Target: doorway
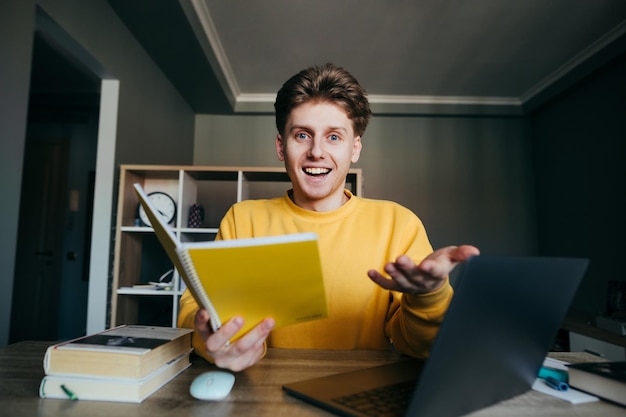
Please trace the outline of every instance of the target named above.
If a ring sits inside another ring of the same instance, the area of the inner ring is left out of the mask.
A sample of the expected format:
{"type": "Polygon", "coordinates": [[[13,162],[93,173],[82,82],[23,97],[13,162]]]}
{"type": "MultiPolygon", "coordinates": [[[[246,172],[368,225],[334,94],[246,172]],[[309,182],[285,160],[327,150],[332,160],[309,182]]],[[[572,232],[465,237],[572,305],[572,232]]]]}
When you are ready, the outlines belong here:
{"type": "Polygon", "coordinates": [[[93,201],[93,185],[98,139],[98,123],[101,80],[78,65],[37,31],[34,40],[28,122],[21,197],[9,343],[25,340],[65,340],[85,334],[86,329],[89,282],[89,255],[93,201]]]}
{"type": "Polygon", "coordinates": [[[56,340],[59,311],[59,300],[62,270],[63,222],[58,221],[64,217],[65,207],[65,195],[68,157],[68,141],[63,139],[41,140],[26,140],[18,233],[17,252],[14,279],[10,343],[25,340],[56,340]]]}

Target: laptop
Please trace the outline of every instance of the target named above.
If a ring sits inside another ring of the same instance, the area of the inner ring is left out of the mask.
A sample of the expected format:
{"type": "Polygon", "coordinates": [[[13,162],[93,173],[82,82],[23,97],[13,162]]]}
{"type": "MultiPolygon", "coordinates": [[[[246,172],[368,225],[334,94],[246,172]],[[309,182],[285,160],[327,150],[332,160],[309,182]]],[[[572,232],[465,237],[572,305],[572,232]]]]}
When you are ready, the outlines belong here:
{"type": "Polygon", "coordinates": [[[374,409],[366,409],[368,401],[379,397],[388,413],[382,415],[443,417],[463,415],[523,393],[530,389],[561,325],[588,265],[588,259],[565,258],[489,256],[481,255],[470,258],[460,266],[461,270],[455,285],[455,294],[427,360],[408,359],[387,365],[303,381],[284,384],[283,388],[288,394],[342,416],[364,417],[377,415],[374,409]],[[384,390],[390,385],[394,394],[405,392],[405,399],[396,399],[384,390]]]}

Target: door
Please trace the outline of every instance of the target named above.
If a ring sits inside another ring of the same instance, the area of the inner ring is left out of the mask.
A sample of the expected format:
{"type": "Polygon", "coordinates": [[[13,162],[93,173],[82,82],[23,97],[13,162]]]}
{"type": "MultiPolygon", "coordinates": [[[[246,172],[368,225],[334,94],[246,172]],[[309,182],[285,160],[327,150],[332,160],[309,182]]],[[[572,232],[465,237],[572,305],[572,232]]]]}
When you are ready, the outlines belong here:
{"type": "Polygon", "coordinates": [[[68,159],[68,141],[61,139],[50,139],[39,141],[27,138],[22,183],[12,307],[10,335],[10,343],[26,340],[56,340],[59,311],[60,286],[63,260],[63,240],[67,205],[66,190],[66,182],[68,159]]]}

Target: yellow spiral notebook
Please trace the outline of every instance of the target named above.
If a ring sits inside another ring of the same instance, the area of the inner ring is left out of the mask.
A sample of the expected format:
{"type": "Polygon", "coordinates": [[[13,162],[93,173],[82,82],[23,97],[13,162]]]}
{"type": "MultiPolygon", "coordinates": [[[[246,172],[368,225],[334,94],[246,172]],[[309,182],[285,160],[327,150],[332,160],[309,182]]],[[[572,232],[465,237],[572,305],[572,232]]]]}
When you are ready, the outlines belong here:
{"type": "Polygon", "coordinates": [[[210,315],[213,330],[217,330],[221,324],[237,314],[245,319],[245,325],[234,339],[240,337],[266,317],[273,317],[276,322],[276,328],[284,326],[327,317],[327,306],[317,238],[313,232],[270,237],[200,242],[180,242],[169,227],[158,217],[145,192],[138,183],[134,187],[141,203],[160,242],[198,304],[206,308],[210,315]]]}

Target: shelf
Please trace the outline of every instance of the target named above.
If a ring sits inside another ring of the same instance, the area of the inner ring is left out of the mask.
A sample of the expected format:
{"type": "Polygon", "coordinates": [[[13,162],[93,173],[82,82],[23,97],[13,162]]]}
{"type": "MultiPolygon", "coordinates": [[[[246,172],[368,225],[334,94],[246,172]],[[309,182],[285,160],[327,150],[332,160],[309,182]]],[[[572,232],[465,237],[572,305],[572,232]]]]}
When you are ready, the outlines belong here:
{"type": "MultiPolygon", "coordinates": [[[[208,234],[215,234],[218,232],[218,228],[187,228],[172,228],[173,232],[187,233],[208,234]]],[[[134,233],[154,233],[154,229],[150,227],[140,226],[123,226],[119,229],[123,232],[134,233]]]]}
{"type": "Polygon", "coordinates": [[[166,290],[142,289],[126,287],[122,287],[117,289],[117,295],[144,295],[165,296],[182,295],[182,291],[166,290]]]}
{"type": "Polygon", "coordinates": [[[202,234],[217,234],[217,233],[219,229],[217,228],[182,228],[178,229],[181,233],[202,234]]]}
{"type": "Polygon", "coordinates": [[[595,317],[591,314],[580,312],[570,312],[564,321],[561,327],[565,330],[572,332],[618,346],[626,348],[626,337],[603,329],[598,328],[595,324],[595,317]]]}
{"type": "Polygon", "coordinates": [[[119,229],[124,232],[139,233],[154,233],[154,229],[150,227],[142,226],[123,226],[119,229]]]}

